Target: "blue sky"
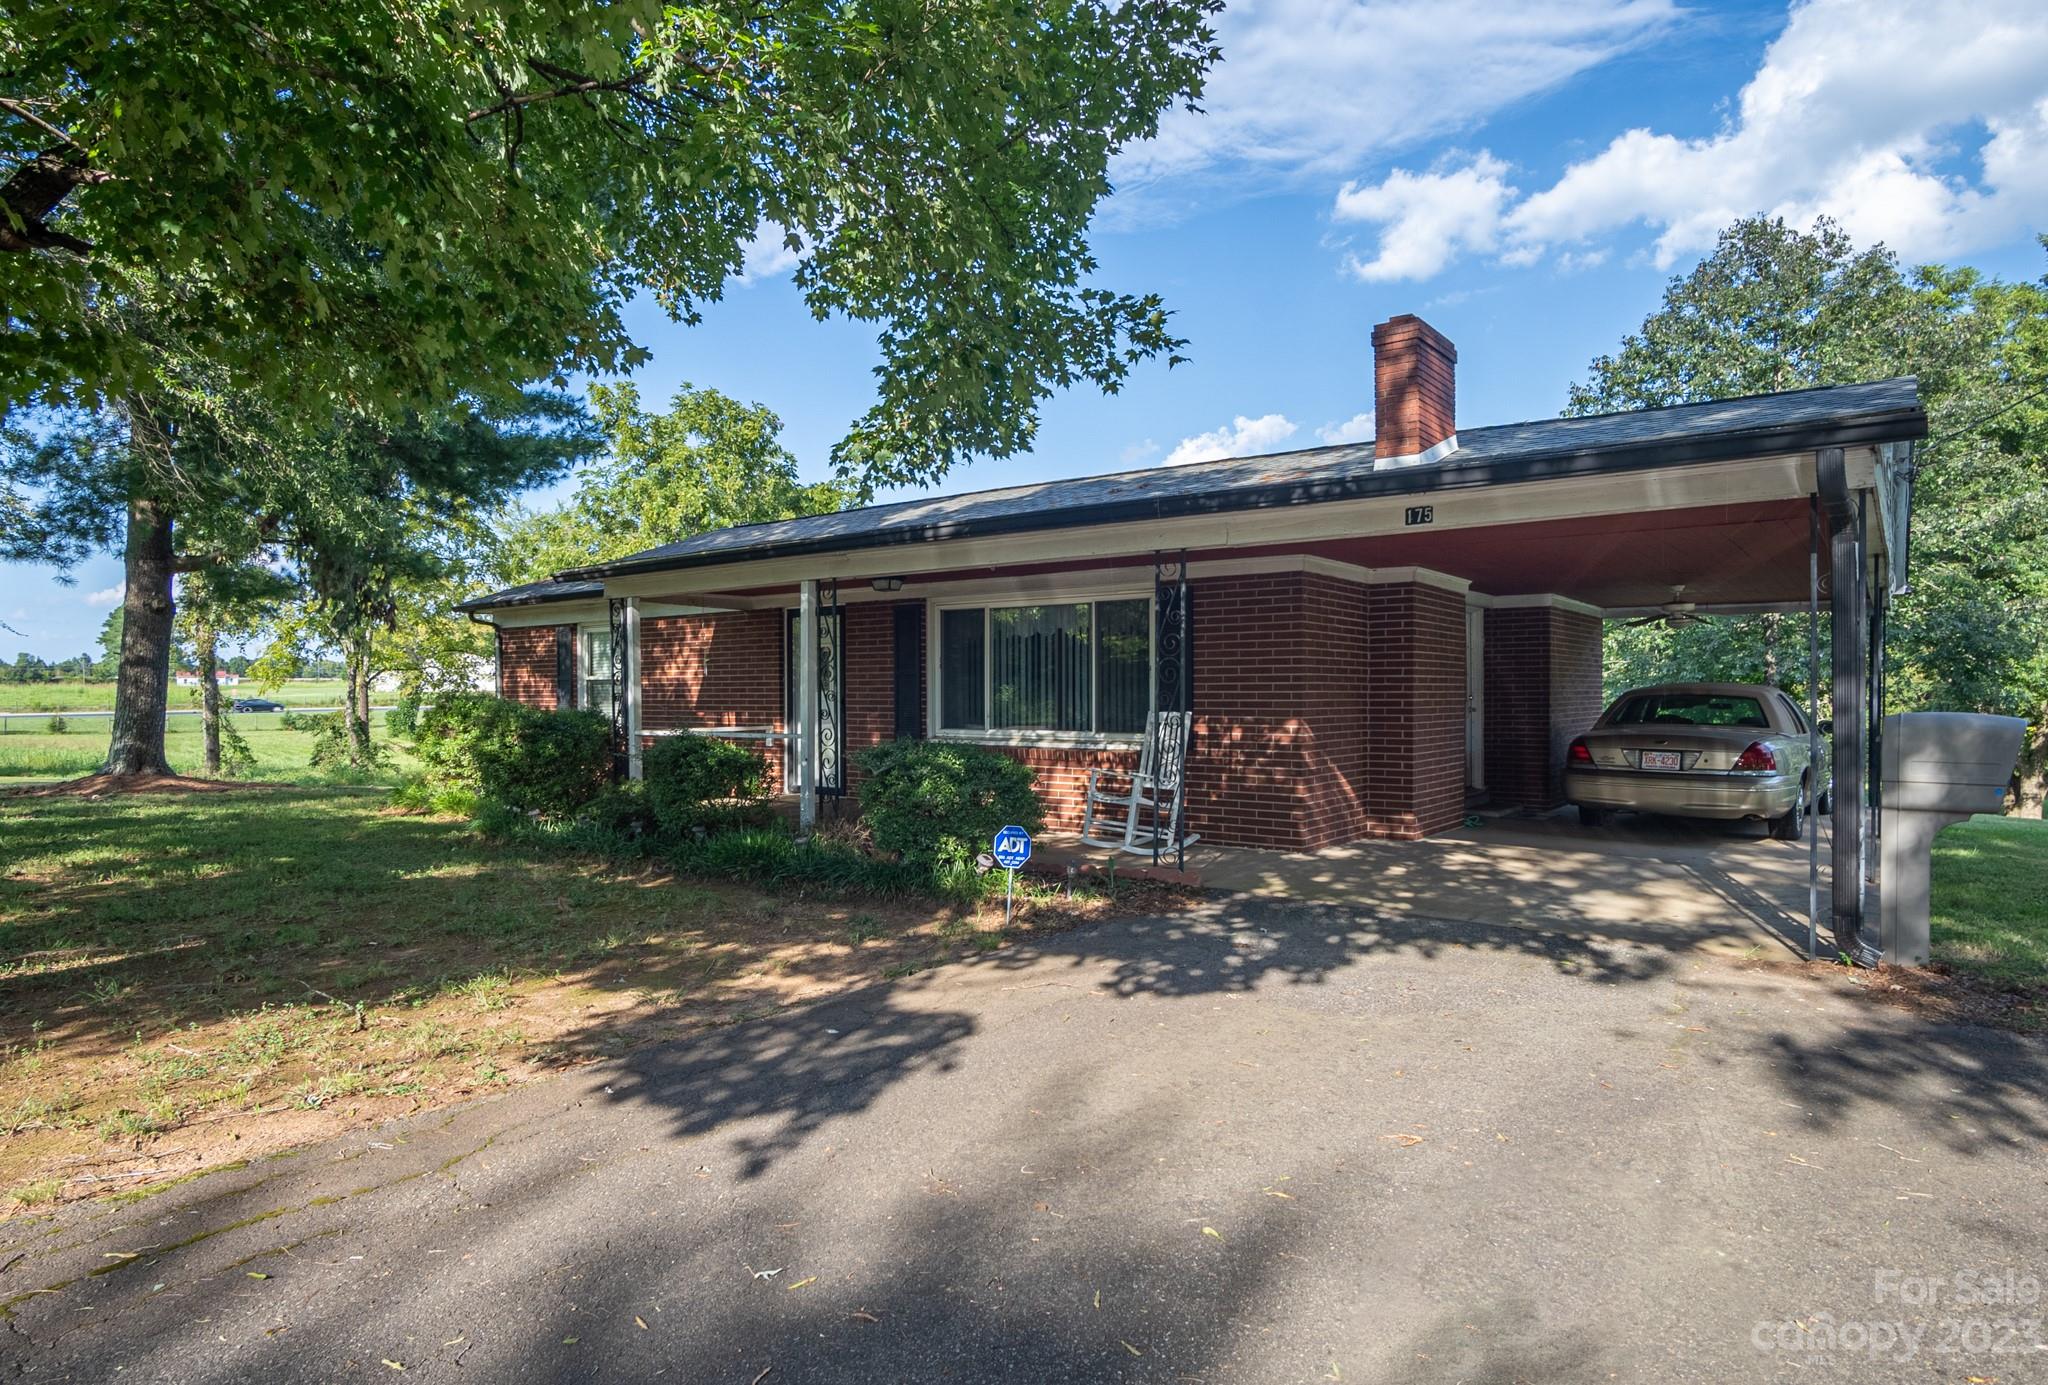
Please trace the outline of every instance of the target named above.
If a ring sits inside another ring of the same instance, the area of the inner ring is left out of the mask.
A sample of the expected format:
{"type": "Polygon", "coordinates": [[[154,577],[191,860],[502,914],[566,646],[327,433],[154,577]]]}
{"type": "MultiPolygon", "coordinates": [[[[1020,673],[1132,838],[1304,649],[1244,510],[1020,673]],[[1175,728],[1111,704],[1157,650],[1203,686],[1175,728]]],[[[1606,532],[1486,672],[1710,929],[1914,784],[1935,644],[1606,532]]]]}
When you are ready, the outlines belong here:
{"type": "MultiPolygon", "coordinates": [[[[1716,228],[1742,213],[1832,214],[1862,241],[1884,240],[1910,261],[1966,262],[2009,278],[2037,278],[2048,265],[2032,236],[2048,227],[2048,9],[2035,1],[1818,0],[1802,5],[1679,5],[1663,0],[1417,0],[1258,0],[1232,7],[1219,26],[1225,54],[1202,117],[1179,116],[1116,167],[1118,192],[1099,217],[1095,240],[1106,284],[1165,294],[1192,361],[1144,366],[1119,396],[1075,392],[1050,401],[1033,455],[956,469],[946,491],[1287,447],[1370,431],[1369,329],[1395,312],[1421,313],[1459,346],[1459,421],[1469,426],[1555,414],[1588,363],[1653,310],[1665,280],[1695,263],[1716,228]]],[[[654,360],[635,377],[653,406],[686,380],[772,406],[809,475],[826,475],[828,449],[869,401],[872,337],[856,324],[814,322],[771,251],[690,329],[647,309],[632,324],[654,360]]],[[[87,650],[120,588],[119,561],[107,556],[82,565],[67,588],[47,568],[0,566],[0,658],[25,648],[50,658],[87,650]]]]}

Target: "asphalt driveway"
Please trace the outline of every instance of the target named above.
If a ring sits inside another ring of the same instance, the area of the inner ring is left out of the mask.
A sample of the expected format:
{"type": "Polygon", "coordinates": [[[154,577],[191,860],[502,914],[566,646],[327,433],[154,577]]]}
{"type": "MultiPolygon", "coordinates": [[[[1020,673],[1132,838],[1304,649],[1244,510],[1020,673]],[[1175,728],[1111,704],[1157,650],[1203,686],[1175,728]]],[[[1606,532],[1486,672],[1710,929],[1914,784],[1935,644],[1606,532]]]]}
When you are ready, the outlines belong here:
{"type": "Polygon", "coordinates": [[[663,1380],[769,1385],[803,1381],[2024,1380],[2048,1378],[2041,1294],[2048,1270],[2048,1050],[2007,1033],[1935,1026],[1786,973],[1629,942],[1239,900],[1194,918],[1094,928],[918,976],[187,1185],[139,1203],[0,1227],[0,1376],[38,1381],[663,1380]]]}

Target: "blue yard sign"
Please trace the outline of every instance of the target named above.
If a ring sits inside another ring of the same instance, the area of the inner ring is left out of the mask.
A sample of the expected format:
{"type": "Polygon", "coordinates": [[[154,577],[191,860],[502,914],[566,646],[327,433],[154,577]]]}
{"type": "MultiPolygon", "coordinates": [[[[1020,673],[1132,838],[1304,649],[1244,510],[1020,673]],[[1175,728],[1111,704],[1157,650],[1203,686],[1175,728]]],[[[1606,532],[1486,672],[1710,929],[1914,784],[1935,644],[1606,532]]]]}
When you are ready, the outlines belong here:
{"type": "Polygon", "coordinates": [[[996,864],[1003,869],[1013,871],[1021,867],[1030,859],[1032,852],[1032,840],[1028,832],[1020,826],[1012,825],[1001,828],[993,838],[992,851],[996,864]]]}

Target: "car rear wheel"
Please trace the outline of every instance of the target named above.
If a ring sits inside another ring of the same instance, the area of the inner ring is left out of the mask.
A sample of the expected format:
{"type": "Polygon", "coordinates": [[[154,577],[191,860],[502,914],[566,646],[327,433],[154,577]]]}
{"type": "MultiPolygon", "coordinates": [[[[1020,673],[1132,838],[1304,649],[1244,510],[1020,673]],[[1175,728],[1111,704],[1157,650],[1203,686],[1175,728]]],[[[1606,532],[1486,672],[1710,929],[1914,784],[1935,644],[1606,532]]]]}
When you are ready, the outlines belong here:
{"type": "Polygon", "coordinates": [[[1802,840],[1804,833],[1804,794],[1803,789],[1786,813],[1770,822],[1771,835],[1780,840],[1794,842],[1802,840]]]}
{"type": "Polygon", "coordinates": [[[1814,802],[1813,811],[1818,817],[1831,817],[1833,809],[1832,792],[1831,787],[1822,790],[1814,802]]]}
{"type": "Polygon", "coordinates": [[[1592,828],[1601,826],[1604,819],[1604,811],[1598,808],[1586,806],[1579,806],[1578,811],[1579,819],[1582,826],[1592,828]]]}

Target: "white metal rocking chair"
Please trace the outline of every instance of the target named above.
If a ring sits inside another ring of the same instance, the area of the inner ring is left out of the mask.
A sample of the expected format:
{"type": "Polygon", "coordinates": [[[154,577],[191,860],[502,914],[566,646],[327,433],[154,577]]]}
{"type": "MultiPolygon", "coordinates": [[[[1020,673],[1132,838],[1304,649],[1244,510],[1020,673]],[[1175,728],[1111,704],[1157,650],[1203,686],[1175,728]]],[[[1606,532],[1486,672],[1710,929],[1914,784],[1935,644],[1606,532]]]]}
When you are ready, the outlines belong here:
{"type": "Polygon", "coordinates": [[[1152,856],[1156,859],[1162,852],[1176,852],[1200,839],[1198,835],[1180,836],[1184,772],[1192,716],[1186,712],[1155,712],[1150,714],[1138,766],[1134,771],[1094,768],[1089,771],[1081,837],[1086,846],[1152,856]],[[1105,823],[1110,835],[1097,836],[1097,807],[1108,809],[1107,818],[1124,817],[1121,832],[1105,823]],[[1111,792],[1106,782],[1123,782],[1124,792],[1111,792]]]}

